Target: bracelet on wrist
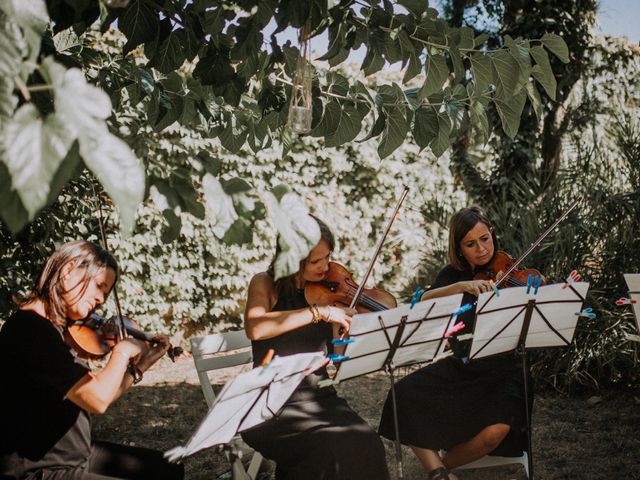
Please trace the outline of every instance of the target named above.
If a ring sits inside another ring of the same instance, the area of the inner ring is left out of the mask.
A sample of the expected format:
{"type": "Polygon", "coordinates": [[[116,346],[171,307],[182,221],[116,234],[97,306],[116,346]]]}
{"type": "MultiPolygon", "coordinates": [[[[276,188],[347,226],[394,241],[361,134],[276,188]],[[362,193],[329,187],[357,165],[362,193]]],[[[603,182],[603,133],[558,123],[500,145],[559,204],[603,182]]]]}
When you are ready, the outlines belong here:
{"type": "Polygon", "coordinates": [[[321,314],[320,313],[318,306],[315,304],[309,306],[309,308],[312,314],[312,324],[316,324],[323,320],[323,318],[321,314]]]}
{"type": "Polygon", "coordinates": [[[130,374],[131,375],[133,380],[133,384],[136,384],[140,382],[143,378],[143,372],[139,369],[137,365],[132,362],[131,362],[127,368],[126,372],[130,374]]]}

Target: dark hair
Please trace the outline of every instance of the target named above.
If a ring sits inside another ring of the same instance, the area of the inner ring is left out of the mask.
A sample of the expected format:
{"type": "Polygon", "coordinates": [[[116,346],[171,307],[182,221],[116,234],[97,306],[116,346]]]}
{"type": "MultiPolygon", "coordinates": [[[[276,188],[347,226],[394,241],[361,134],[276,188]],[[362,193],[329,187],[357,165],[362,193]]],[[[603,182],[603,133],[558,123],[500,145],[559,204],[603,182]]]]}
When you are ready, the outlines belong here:
{"type": "Polygon", "coordinates": [[[85,271],[82,279],[83,287],[80,295],[84,293],[88,280],[97,274],[101,269],[110,268],[115,272],[117,278],[118,268],[115,259],[109,252],[97,245],[81,240],[77,240],[63,244],[48,258],[31,292],[25,296],[17,299],[17,303],[21,306],[39,298],[44,304],[47,317],[51,322],[60,327],[66,326],[66,306],[62,296],[66,293],[61,277],[64,266],[71,262],[75,263],[73,268],[83,268],[85,271]]]}
{"type": "Polygon", "coordinates": [[[494,246],[494,253],[497,249],[497,240],[495,232],[495,228],[482,209],[476,206],[463,208],[453,215],[449,224],[449,236],[448,259],[451,266],[460,271],[466,270],[470,268],[469,264],[462,254],[460,248],[460,243],[470,230],[474,228],[478,223],[482,223],[486,225],[491,233],[494,246]]]}
{"type": "MultiPolygon", "coordinates": [[[[304,269],[307,259],[307,257],[300,262],[298,272],[285,277],[280,278],[274,282],[276,293],[278,297],[289,297],[295,295],[296,285],[296,277],[298,273],[304,269]]],[[[314,215],[310,215],[317,223],[320,229],[320,241],[325,240],[329,247],[331,253],[335,247],[335,239],[333,234],[326,223],[321,220],[314,215]]],[[[271,278],[275,278],[275,260],[282,251],[279,241],[277,237],[276,244],[276,250],[272,261],[267,271],[271,278]]]]}

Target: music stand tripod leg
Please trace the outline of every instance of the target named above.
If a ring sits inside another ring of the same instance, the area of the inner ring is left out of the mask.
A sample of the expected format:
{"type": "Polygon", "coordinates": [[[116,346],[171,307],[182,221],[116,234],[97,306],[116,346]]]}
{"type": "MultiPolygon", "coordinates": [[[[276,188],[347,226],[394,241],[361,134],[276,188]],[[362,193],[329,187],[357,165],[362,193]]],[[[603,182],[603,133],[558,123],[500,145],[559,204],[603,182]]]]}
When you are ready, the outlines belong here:
{"type": "Polygon", "coordinates": [[[535,300],[530,300],[527,304],[526,310],[521,332],[515,352],[520,357],[522,365],[523,382],[524,390],[524,401],[526,425],[527,447],[528,478],[531,480],[534,478],[532,452],[532,434],[529,399],[528,370],[528,360],[526,348],[526,338],[529,329],[530,323],[535,305],[535,300]]]}
{"type": "Polygon", "coordinates": [[[387,371],[388,371],[391,384],[391,392],[394,422],[395,436],[395,444],[398,479],[404,479],[403,462],[401,445],[400,441],[399,426],[395,390],[394,367],[392,362],[388,362],[386,366],[387,371]]]}

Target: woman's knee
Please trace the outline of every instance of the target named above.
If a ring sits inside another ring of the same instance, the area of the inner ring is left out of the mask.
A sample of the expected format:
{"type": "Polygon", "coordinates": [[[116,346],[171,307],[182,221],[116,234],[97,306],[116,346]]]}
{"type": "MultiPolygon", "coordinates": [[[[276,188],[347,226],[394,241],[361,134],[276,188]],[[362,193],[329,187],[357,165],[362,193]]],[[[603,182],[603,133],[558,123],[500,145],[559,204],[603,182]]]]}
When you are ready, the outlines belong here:
{"type": "Polygon", "coordinates": [[[499,446],[508,434],[511,428],[508,424],[499,423],[487,427],[480,432],[480,439],[483,445],[483,449],[488,452],[492,451],[499,446]]]}

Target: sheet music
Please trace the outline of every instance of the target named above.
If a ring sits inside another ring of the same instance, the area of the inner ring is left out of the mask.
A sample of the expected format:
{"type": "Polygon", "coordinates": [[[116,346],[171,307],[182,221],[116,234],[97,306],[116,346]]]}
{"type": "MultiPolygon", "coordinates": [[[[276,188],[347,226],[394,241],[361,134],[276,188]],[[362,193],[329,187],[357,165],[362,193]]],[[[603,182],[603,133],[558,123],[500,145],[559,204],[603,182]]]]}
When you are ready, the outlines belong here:
{"type": "Polygon", "coordinates": [[[212,446],[227,443],[238,433],[261,423],[273,417],[284,404],[307,374],[321,367],[327,359],[322,352],[313,352],[280,357],[276,356],[269,364],[240,374],[226,384],[193,435],[184,447],[177,447],[166,452],[165,456],[172,462],[212,446]]]}
{"type": "Polygon", "coordinates": [[[462,294],[432,299],[417,303],[412,310],[408,304],[401,305],[396,308],[379,312],[354,315],[349,335],[354,342],[347,345],[344,354],[350,358],[341,362],[335,380],[337,382],[380,370],[384,367],[392,345],[397,335],[403,317],[407,318],[398,346],[393,358],[393,365],[400,366],[422,362],[431,361],[444,350],[443,336],[457,320],[450,315],[461,307],[462,294]]]}
{"type": "Polygon", "coordinates": [[[577,322],[579,317],[576,313],[581,311],[589,285],[585,282],[577,282],[564,289],[564,283],[540,286],[536,295],[533,287],[527,294],[527,287],[518,287],[499,290],[499,297],[494,291],[483,293],[478,297],[475,329],[469,358],[479,358],[516,349],[522,329],[528,302],[531,300],[535,301],[525,345],[526,348],[565,346],[572,342],[577,322]]]}

